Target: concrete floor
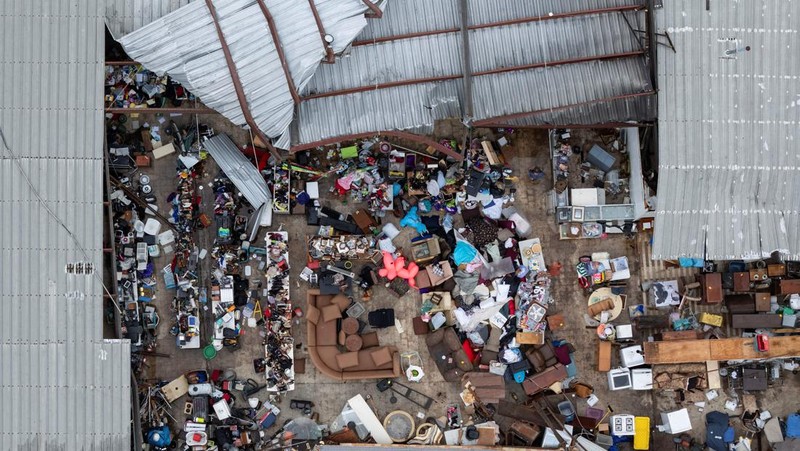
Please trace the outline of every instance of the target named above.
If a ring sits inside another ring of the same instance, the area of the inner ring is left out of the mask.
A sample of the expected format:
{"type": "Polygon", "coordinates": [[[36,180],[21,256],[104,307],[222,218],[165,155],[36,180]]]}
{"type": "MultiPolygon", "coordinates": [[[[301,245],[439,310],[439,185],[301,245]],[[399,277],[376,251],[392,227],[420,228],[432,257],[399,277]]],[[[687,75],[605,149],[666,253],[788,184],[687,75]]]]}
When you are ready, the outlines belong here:
{"type": "MultiPolygon", "coordinates": [[[[600,401],[597,407],[611,406],[615,412],[651,417],[653,425],[659,423],[659,412],[681,408],[674,400],[674,393],[666,391],[608,391],[605,373],[596,372],[596,333],[584,325],[583,318],[587,297],[579,286],[573,268],[579,257],[594,252],[609,252],[612,257],[627,255],[633,275],[627,286],[628,304],[638,303],[642,296],[639,287],[640,250],[636,241],[617,236],[593,240],[559,240],[554,217],[549,211],[547,193],[552,185],[550,172],[545,180],[532,184],[524,174],[532,166],[550,167],[546,131],[515,132],[511,148],[504,153],[508,164],[519,176],[515,207],[531,221],[534,231],[531,236],[541,237],[547,265],[560,261],[565,269],[554,280],[553,303],[549,313],[563,313],[566,318],[566,327],[556,332],[554,337],[568,340],[575,346],[579,380],[593,385],[600,401]]],[[[163,322],[158,330],[159,344],[157,351],[170,354],[170,358],[150,358],[143,378],[170,380],[189,370],[201,368],[214,369],[233,368],[240,378],[263,379],[254,375],[252,360],[263,356],[262,339],[257,330],[245,328],[241,349],[231,352],[223,349],[213,361],[205,361],[200,350],[178,350],[168,331],[172,321],[169,306],[173,293],[165,290],[160,277],[156,303],[163,322]]],[[[389,402],[390,394],[377,392],[375,381],[343,383],[331,380],[316,372],[311,360],[307,360],[305,374],[297,374],[295,390],[274,401],[283,411],[278,424],[301,414],[288,408],[289,399],[313,400],[321,423],[331,424],[348,399],[357,394],[369,396],[379,419],[396,408],[415,414],[421,410],[401,397],[395,405],[389,402]]],[[[405,330],[402,334],[395,328],[381,329],[379,333],[380,343],[396,345],[402,351],[419,351],[427,376],[414,388],[436,399],[434,406],[422,415],[426,417],[443,415],[445,404],[458,402],[459,384],[444,382],[429,355],[423,340],[413,334],[410,319],[418,314],[419,294],[412,290],[400,299],[378,286],[371,301],[366,304],[368,310],[386,307],[393,307],[405,330]]],[[[315,233],[315,228],[305,224],[305,218],[300,216],[274,216],[273,231],[280,227],[289,232],[293,302],[304,308],[307,284],[297,277],[306,262],[305,237],[315,233]]],[[[760,406],[767,408],[775,415],[784,415],[797,409],[797,402],[782,394],[797,393],[798,377],[784,372],[783,387],[770,389],[760,397],[760,406]]],[[[167,157],[145,172],[151,176],[160,207],[166,208],[165,198],[175,187],[175,170],[172,158],[167,157]]],[[[214,116],[199,118],[243,145],[248,139],[247,133],[214,116]]],[[[203,209],[211,215],[213,202],[208,185],[217,171],[213,162],[208,162],[203,179],[203,209]]],[[[295,320],[293,331],[298,348],[295,357],[305,357],[306,327],[304,320],[295,320]]],[[[700,439],[704,436],[704,414],[690,404],[693,427],[692,435],[700,439]]],[[[197,245],[210,251],[214,234],[213,230],[199,230],[195,237],[197,245]]],[[[672,436],[655,432],[653,450],[673,449],[672,436]]],[[[706,405],[706,412],[721,408],[727,396],[722,392],[720,398],[706,405]]],[[[207,287],[211,261],[206,257],[201,274],[207,287]]],[[[585,400],[574,398],[578,413],[584,413],[585,400]]],[[[163,256],[156,260],[156,268],[164,267],[168,260],[163,256]]],[[[322,202],[345,209],[356,208],[350,204],[344,207],[335,201],[322,202]]],[[[210,326],[205,324],[203,343],[207,343],[210,326]]],[[[268,398],[268,392],[262,391],[257,395],[262,400],[268,398]]],[[[615,352],[613,367],[619,363],[615,352]]],[[[398,223],[390,214],[386,219],[398,223]]],[[[263,230],[258,239],[263,240],[263,230]]]]}

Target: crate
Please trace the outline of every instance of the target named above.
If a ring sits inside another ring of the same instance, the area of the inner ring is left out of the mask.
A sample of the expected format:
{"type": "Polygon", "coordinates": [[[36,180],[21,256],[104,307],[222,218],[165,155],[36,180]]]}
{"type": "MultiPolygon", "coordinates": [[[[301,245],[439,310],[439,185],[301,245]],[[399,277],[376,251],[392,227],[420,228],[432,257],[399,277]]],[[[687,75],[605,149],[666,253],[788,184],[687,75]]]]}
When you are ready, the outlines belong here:
{"type": "Polygon", "coordinates": [[[706,312],[701,312],[697,317],[698,322],[712,326],[721,327],[723,323],[723,316],[706,312]]]}

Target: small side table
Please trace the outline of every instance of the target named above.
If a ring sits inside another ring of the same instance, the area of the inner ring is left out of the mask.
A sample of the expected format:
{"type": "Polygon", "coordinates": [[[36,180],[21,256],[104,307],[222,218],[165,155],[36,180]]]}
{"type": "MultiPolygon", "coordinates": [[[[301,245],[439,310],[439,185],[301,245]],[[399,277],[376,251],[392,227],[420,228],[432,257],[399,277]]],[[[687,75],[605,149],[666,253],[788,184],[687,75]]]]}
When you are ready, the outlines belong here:
{"type": "Polygon", "coordinates": [[[363,345],[363,339],[358,335],[349,335],[345,341],[345,346],[347,350],[351,352],[355,352],[361,350],[363,345]]]}

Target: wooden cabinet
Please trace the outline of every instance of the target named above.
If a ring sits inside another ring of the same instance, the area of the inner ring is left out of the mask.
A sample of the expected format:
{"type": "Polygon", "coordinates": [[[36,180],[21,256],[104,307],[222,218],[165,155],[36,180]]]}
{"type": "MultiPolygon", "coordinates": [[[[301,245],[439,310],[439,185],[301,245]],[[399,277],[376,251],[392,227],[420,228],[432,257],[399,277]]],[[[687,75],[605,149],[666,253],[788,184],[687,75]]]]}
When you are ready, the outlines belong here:
{"type": "Polygon", "coordinates": [[[701,275],[701,283],[703,291],[702,294],[702,301],[705,303],[720,303],[723,301],[722,278],[720,273],[707,273],[701,275]]]}
{"type": "Polygon", "coordinates": [[[767,269],[761,268],[753,269],[749,270],[750,281],[752,282],[759,283],[765,281],[768,277],[767,273],[767,269]]]}
{"type": "Polygon", "coordinates": [[[783,277],[786,273],[786,266],[783,264],[771,264],[767,266],[767,272],[769,277],[783,277]]]}
{"type": "Polygon", "coordinates": [[[755,310],[758,312],[766,312],[770,311],[770,305],[771,297],[769,293],[759,292],[761,293],[755,293],[755,310]]]}
{"type": "Polygon", "coordinates": [[[733,290],[736,292],[745,292],[750,290],[750,278],[749,273],[745,272],[735,272],[733,275],[733,290]]]}
{"type": "Polygon", "coordinates": [[[792,279],[790,280],[778,280],[777,283],[773,284],[776,294],[800,294],[800,279],[792,279]]]}

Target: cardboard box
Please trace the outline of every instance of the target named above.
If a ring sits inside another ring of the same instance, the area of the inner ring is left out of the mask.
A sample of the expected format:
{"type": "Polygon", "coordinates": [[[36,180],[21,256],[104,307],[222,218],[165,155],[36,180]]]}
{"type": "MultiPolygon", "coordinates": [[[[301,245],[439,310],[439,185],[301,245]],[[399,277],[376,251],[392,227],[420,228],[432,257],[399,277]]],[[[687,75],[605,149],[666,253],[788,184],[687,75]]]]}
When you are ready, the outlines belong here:
{"type": "Polygon", "coordinates": [[[544,333],[539,331],[535,332],[516,332],[516,340],[518,344],[544,344],[544,333]]]}

